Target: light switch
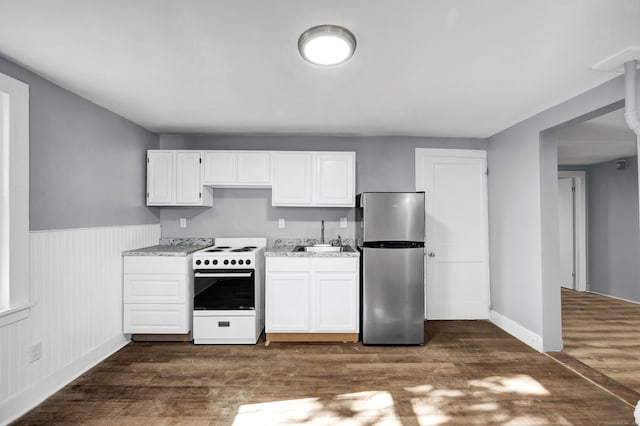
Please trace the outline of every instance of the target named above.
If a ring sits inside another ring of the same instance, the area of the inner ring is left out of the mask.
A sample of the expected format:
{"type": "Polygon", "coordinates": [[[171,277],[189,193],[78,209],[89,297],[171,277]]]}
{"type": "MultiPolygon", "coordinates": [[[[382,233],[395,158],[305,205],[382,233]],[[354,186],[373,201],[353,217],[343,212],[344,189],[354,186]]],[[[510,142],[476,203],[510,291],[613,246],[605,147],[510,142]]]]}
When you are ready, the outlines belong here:
{"type": "Polygon", "coordinates": [[[185,228],[187,227],[187,223],[186,218],[180,218],[179,220],[179,224],[180,228],[185,228]]]}
{"type": "Polygon", "coordinates": [[[347,228],[347,218],[340,218],[340,228],[347,228]]]}
{"type": "Polygon", "coordinates": [[[282,229],[285,228],[285,219],[283,218],[279,218],[278,221],[278,228],[282,229]]]}

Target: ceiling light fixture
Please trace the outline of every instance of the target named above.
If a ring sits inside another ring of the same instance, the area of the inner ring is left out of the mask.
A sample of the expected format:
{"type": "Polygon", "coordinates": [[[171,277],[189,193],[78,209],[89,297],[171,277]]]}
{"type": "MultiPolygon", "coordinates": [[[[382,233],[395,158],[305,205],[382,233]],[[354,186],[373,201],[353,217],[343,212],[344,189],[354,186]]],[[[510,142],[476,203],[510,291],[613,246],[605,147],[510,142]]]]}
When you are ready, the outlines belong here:
{"type": "Polygon", "coordinates": [[[298,48],[303,58],[310,63],[320,65],[334,65],[342,63],[348,60],[354,53],[356,46],[356,40],[353,34],[346,28],[334,25],[319,25],[311,28],[305,31],[300,37],[298,41],[298,48]]]}

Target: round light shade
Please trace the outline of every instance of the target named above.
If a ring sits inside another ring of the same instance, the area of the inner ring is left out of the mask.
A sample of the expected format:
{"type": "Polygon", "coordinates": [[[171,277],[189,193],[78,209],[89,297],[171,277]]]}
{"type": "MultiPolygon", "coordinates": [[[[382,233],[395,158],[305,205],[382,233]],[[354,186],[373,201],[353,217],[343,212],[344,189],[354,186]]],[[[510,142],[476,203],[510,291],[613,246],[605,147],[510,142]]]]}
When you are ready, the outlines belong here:
{"type": "Polygon", "coordinates": [[[320,25],[306,30],[300,37],[298,43],[298,48],[303,58],[308,62],[319,65],[334,65],[347,61],[353,54],[356,47],[356,42],[355,38],[351,32],[343,27],[332,25],[320,25]]]}

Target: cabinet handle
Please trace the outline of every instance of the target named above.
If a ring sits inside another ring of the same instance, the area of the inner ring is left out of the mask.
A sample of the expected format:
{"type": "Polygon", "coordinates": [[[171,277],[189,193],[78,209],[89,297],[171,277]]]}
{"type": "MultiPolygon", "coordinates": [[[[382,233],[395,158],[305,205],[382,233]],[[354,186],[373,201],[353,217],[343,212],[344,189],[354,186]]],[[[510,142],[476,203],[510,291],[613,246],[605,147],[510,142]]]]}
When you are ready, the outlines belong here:
{"type": "Polygon", "coordinates": [[[218,321],[218,326],[221,327],[230,327],[230,321],[218,321]]]}

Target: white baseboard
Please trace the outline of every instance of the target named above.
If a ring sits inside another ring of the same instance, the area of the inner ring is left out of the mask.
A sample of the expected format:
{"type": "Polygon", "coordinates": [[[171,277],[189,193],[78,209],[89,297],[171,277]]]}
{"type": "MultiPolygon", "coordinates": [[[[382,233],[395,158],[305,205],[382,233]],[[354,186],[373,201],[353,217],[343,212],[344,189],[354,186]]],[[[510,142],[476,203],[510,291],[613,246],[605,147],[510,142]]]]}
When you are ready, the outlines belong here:
{"type": "Polygon", "coordinates": [[[629,303],[640,304],[640,302],[615,296],[608,294],[597,292],[589,290],[589,291],[586,292],[596,294],[598,295],[611,298],[627,302],[629,303]]]}
{"type": "Polygon", "coordinates": [[[495,311],[491,310],[489,319],[492,323],[534,349],[540,352],[543,352],[543,340],[541,336],[535,333],[518,323],[495,311]]]}
{"type": "Polygon", "coordinates": [[[0,425],[8,424],[22,416],[59,390],[96,365],[129,343],[124,335],[115,337],[64,368],[57,371],[52,375],[37,383],[0,404],[0,425]]]}

